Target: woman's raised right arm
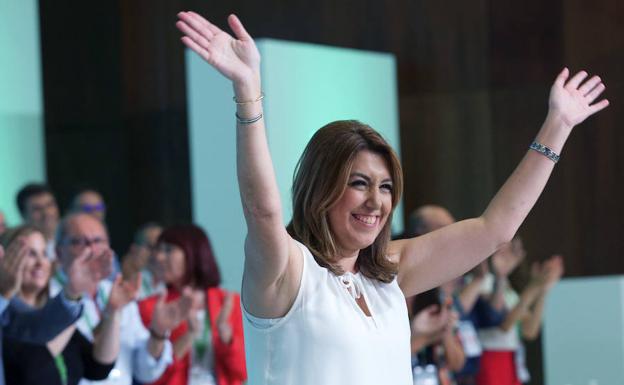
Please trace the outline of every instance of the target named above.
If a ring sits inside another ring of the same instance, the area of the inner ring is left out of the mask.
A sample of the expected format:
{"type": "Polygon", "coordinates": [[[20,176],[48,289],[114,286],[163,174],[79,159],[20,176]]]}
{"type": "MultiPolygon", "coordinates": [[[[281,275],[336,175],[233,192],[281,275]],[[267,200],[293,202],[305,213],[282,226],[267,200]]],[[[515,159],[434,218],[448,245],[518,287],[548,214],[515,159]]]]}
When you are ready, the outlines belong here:
{"type": "Polygon", "coordinates": [[[261,98],[260,55],[253,40],[235,15],[228,16],[228,23],[234,34],[234,38],[194,12],[181,12],[176,26],[186,35],[181,39],[183,43],[198,54],[233,83],[236,107],[237,133],[237,170],[240,193],[248,232],[245,244],[245,264],[242,295],[246,308],[256,316],[273,318],[282,316],[287,312],[295,298],[301,278],[302,258],[295,243],[286,231],[283,223],[281,201],[266,137],[261,98]]]}

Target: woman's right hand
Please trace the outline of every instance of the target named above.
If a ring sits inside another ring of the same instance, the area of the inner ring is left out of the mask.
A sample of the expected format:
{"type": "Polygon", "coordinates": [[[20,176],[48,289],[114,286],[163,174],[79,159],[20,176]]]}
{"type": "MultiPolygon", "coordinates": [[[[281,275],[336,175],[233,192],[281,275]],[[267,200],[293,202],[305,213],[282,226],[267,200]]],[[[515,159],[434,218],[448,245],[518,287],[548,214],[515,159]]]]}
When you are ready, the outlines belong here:
{"type": "Polygon", "coordinates": [[[260,58],[259,52],[252,38],[247,32],[238,18],[233,14],[228,17],[228,24],[234,33],[235,37],[223,31],[195,12],[179,12],[178,16],[179,20],[176,24],[177,28],[186,35],[180,40],[188,47],[194,51],[222,74],[233,82],[236,90],[253,86],[259,88],[260,58]]]}

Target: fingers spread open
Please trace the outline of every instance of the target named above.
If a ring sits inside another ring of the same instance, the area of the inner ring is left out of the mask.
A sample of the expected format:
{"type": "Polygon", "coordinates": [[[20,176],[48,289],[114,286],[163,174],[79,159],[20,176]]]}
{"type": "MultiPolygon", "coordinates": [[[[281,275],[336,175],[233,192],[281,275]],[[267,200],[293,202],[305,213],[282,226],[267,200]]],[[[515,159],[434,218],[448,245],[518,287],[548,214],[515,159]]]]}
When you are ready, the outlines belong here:
{"type": "Polygon", "coordinates": [[[571,89],[578,89],[579,85],[588,75],[586,71],[580,71],[572,77],[566,85],[566,88],[571,89]]]}
{"type": "Polygon", "coordinates": [[[585,95],[587,103],[590,104],[599,97],[601,93],[605,90],[605,87],[603,83],[601,83],[597,85],[590,91],[585,95]]]}
{"type": "Polygon", "coordinates": [[[562,87],[564,86],[565,82],[568,78],[569,74],[569,71],[567,67],[566,67],[559,73],[555,81],[555,85],[562,87]]]}
{"type": "Polygon", "coordinates": [[[609,101],[606,99],[604,99],[599,102],[590,106],[590,110],[592,114],[601,110],[605,108],[609,105],[609,101]]]}
{"type": "Polygon", "coordinates": [[[596,76],[592,76],[591,78],[582,84],[579,88],[579,92],[581,92],[581,94],[585,96],[586,95],[600,83],[601,81],[600,77],[596,76]]]}

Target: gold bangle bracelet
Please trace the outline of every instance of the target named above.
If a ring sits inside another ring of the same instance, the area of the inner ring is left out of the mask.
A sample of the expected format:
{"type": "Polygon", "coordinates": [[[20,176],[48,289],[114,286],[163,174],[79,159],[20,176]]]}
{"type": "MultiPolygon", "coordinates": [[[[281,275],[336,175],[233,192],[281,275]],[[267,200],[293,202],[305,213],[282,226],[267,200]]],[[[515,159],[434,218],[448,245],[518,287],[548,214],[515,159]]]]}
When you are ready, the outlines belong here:
{"type": "Polygon", "coordinates": [[[255,103],[260,101],[264,99],[264,95],[265,96],[263,92],[261,92],[260,96],[254,100],[246,101],[240,101],[236,99],[236,96],[233,96],[233,101],[238,105],[242,105],[255,103]]]}

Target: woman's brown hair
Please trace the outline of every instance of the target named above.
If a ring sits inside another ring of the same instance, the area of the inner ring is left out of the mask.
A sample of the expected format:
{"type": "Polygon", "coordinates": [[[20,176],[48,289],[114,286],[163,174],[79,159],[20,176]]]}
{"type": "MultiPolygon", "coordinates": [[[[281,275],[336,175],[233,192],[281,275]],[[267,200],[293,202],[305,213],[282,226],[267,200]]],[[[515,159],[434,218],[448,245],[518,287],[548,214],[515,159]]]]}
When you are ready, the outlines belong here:
{"type": "MultiPolygon", "coordinates": [[[[345,273],[337,263],[337,246],[328,219],[328,211],[340,198],[346,189],[354,160],[359,151],[367,150],[381,155],[386,162],[393,182],[392,197],[392,209],[398,204],[403,189],[402,172],[400,162],[395,152],[379,133],[367,125],[355,120],[345,120],[330,123],[318,130],[307,145],[297,165],[292,188],[293,210],[293,217],[287,229],[290,235],[308,247],[318,263],[338,275],[345,273]]],[[[387,283],[393,280],[397,272],[397,265],[387,258],[386,251],[391,234],[392,211],[383,228],[373,243],[360,251],[357,261],[358,268],[365,276],[387,283]]]]}
{"type": "MultiPolygon", "coordinates": [[[[0,238],[0,242],[6,250],[12,243],[23,237],[27,237],[34,233],[38,233],[45,239],[43,231],[37,227],[32,225],[22,225],[17,227],[11,228],[4,233],[0,238]]],[[[36,303],[38,307],[42,306],[46,303],[49,298],[49,281],[50,277],[48,277],[48,285],[39,292],[36,298],[36,303]]],[[[51,275],[55,268],[54,263],[53,262],[50,267],[51,275]]]]}

